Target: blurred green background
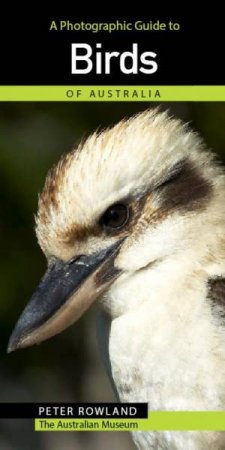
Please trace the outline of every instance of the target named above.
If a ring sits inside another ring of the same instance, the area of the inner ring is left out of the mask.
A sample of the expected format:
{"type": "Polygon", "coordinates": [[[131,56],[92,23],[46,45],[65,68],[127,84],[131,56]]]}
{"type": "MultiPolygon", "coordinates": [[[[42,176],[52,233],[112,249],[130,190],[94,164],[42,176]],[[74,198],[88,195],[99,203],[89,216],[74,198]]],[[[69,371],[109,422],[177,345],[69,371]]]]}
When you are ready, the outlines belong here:
{"type": "MultiPolygon", "coordinates": [[[[0,352],[0,402],[22,401],[113,401],[114,397],[98,351],[95,335],[95,310],[90,311],[70,329],[39,346],[6,355],[7,341],[18,317],[45,270],[45,260],[37,244],[34,231],[34,216],[37,206],[37,194],[41,191],[47,171],[63,152],[70,149],[79,140],[97,127],[107,127],[124,117],[153,106],[149,103],[127,103],[12,103],[0,104],[0,194],[1,204],[0,237],[1,254],[0,267],[0,325],[1,329],[0,352]]],[[[18,420],[1,420],[0,425],[0,448],[6,450],[24,450],[28,449],[55,450],[69,450],[134,449],[128,433],[34,433],[32,421],[18,420]]],[[[208,145],[225,160],[225,103],[169,103],[160,105],[164,109],[169,109],[171,113],[189,122],[193,128],[200,133],[208,145]]]]}

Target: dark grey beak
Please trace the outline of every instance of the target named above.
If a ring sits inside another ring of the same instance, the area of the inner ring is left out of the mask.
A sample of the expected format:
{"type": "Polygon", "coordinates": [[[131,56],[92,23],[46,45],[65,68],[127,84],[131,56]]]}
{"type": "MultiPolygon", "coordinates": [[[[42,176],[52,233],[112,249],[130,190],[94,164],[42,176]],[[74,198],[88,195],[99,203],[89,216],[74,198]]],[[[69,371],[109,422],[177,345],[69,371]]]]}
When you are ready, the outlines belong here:
{"type": "Polygon", "coordinates": [[[121,271],[114,267],[114,261],[122,241],[119,242],[93,255],[82,255],[67,262],[57,259],[53,262],[46,272],[33,296],[20,317],[10,338],[7,351],[10,352],[17,349],[33,345],[41,342],[59,333],[74,323],[88,308],[109,286],[121,271]]]}

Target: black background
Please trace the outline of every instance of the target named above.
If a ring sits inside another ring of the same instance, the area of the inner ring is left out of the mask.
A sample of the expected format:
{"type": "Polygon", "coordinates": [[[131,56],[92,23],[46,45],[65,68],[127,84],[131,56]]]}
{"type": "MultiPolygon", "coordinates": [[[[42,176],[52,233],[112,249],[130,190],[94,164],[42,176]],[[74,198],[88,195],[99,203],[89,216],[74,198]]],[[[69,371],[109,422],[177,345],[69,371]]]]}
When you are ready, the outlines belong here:
{"type": "MultiPolygon", "coordinates": [[[[208,85],[219,85],[224,84],[225,78],[223,59],[223,46],[224,42],[223,23],[219,22],[220,12],[211,10],[206,13],[206,6],[198,17],[191,3],[185,3],[183,14],[177,13],[163,14],[163,7],[160,13],[154,13],[150,10],[144,12],[140,7],[140,14],[137,7],[135,15],[108,14],[103,16],[77,12],[76,5],[71,12],[56,14],[53,9],[50,14],[43,10],[37,10],[37,5],[25,12],[13,10],[1,15],[1,56],[0,85],[7,85],[66,85],[111,85],[115,84],[132,85],[152,85],[156,84],[173,85],[208,85]],[[147,51],[153,51],[157,53],[158,71],[151,75],[125,75],[120,73],[118,66],[115,62],[113,73],[109,75],[96,75],[92,72],[86,75],[71,75],[71,43],[84,42],[94,46],[96,42],[102,42],[104,51],[130,51],[133,43],[138,42],[140,52],[147,51]],[[66,31],[49,31],[49,27],[52,20],[69,20],[73,22],[110,22],[118,20],[134,21],[139,20],[146,22],[158,20],[162,22],[172,21],[181,23],[181,30],[172,32],[167,31],[151,32],[130,31],[109,33],[104,31],[99,33],[66,31]]],[[[83,10],[89,10],[87,5],[83,10]]]]}
{"type": "Polygon", "coordinates": [[[110,418],[110,415],[104,414],[100,415],[95,412],[91,415],[89,414],[79,415],[79,407],[89,408],[104,407],[107,409],[108,413],[112,415],[111,417],[118,418],[129,418],[133,419],[142,418],[148,418],[148,403],[113,403],[108,403],[41,403],[0,403],[0,418],[70,418],[110,418]],[[65,411],[66,413],[66,408],[71,407],[73,408],[73,416],[66,414],[61,414],[59,410],[55,412],[52,410],[51,414],[39,414],[39,408],[41,407],[47,408],[60,407],[65,407],[65,411]],[[124,416],[122,412],[122,408],[127,406],[136,408],[136,415],[129,415],[124,416]],[[115,407],[117,408],[120,413],[117,415],[113,416],[113,412],[115,407]]]}

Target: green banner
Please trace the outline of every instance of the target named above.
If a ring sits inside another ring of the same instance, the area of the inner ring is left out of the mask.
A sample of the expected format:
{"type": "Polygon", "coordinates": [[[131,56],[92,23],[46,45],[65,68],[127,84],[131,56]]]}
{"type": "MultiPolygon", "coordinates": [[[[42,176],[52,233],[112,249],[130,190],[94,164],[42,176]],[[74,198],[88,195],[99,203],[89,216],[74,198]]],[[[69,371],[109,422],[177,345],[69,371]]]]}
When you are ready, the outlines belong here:
{"type": "Polygon", "coordinates": [[[35,431],[133,431],[164,430],[183,430],[181,431],[196,430],[209,431],[218,430],[225,431],[225,411],[210,411],[204,412],[194,411],[179,411],[173,412],[169,411],[154,411],[149,413],[148,419],[118,419],[114,418],[104,419],[55,419],[41,418],[35,419],[35,431]]]}
{"type": "Polygon", "coordinates": [[[196,101],[200,102],[209,101],[225,101],[225,86],[0,86],[0,101],[30,101],[34,102],[39,101],[48,101],[46,102],[56,101],[97,102],[102,101],[110,102],[129,101],[133,102],[140,101],[152,102],[189,101],[196,101]]]}

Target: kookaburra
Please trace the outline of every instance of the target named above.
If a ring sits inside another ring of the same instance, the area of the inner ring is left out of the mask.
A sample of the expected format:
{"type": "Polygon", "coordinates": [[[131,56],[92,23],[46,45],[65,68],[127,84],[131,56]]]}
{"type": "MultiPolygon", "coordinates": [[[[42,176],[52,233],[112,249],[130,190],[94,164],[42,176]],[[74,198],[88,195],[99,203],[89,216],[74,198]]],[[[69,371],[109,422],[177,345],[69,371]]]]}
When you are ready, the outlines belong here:
{"type": "MultiPolygon", "coordinates": [[[[40,198],[36,222],[36,230],[38,241],[48,261],[48,269],[36,291],[20,317],[9,343],[9,351],[38,343],[60,332],[76,321],[96,301],[102,313],[100,323],[100,342],[120,400],[124,402],[148,402],[149,410],[225,410],[225,324],[224,320],[225,288],[225,174],[212,153],[207,150],[200,137],[182,122],[157,109],[152,109],[120,122],[111,128],[93,134],[60,160],[48,175],[40,198]]],[[[225,448],[225,435],[221,432],[175,431],[149,432],[133,432],[134,441],[139,449],[171,449],[200,450],[225,448]]]]}

